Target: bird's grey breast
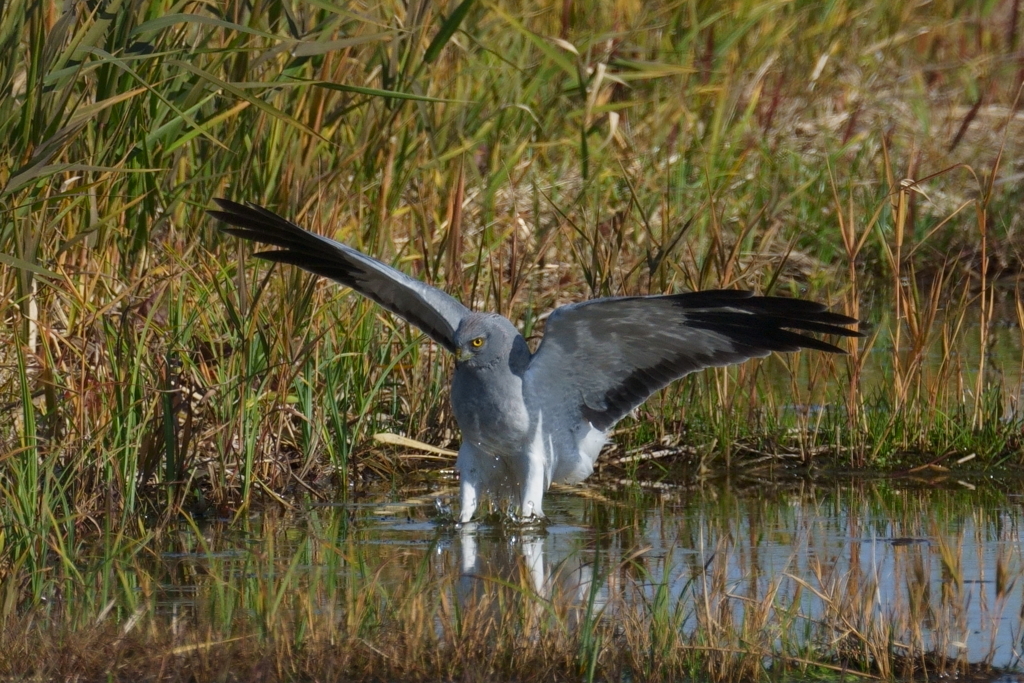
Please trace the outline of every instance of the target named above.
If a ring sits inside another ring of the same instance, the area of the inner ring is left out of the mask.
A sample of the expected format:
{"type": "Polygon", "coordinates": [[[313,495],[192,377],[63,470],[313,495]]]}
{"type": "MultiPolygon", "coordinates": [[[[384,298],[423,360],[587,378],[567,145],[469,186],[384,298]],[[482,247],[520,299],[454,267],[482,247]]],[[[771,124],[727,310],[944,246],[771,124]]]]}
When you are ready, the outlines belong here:
{"type": "Polygon", "coordinates": [[[524,391],[528,404],[533,407],[543,431],[540,437],[547,451],[546,457],[550,459],[551,481],[573,483],[584,480],[592,471],[594,462],[607,438],[605,432],[592,426],[582,414],[583,397],[580,388],[586,381],[579,379],[586,374],[586,368],[581,368],[577,371],[567,369],[559,381],[553,382],[546,368],[531,365],[524,375],[524,391]]]}
{"type": "Polygon", "coordinates": [[[524,398],[522,377],[511,371],[508,363],[499,363],[484,367],[473,367],[463,363],[457,366],[453,377],[451,397],[453,412],[465,439],[491,455],[513,455],[522,451],[523,445],[529,437],[531,420],[524,398]]]}

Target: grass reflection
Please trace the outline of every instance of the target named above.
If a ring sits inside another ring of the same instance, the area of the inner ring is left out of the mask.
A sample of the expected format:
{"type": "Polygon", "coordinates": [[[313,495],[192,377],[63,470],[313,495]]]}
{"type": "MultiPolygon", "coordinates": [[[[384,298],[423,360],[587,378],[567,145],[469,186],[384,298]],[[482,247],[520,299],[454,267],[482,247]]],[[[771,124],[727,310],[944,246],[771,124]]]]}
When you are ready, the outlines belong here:
{"type": "Polygon", "coordinates": [[[354,506],[315,506],[285,515],[269,510],[235,525],[220,522],[184,523],[133,545],[122,536],[95,542],[74,561],[75,572],[55,570],[47,578],[43,605],[12,607],[3,636],[3,674],[61,676],[78,670],[88,679],[116,671],[149,678],[164,670],[179,678],[231,675],[271,680],[336,677],[359,680],[446,680],[482,676],[525,680],[666,680],[691,675],[726,681],[843,670],[885,679],[921,673],[964,673],[1018,664],[1022,595],[1021,498],[990,488],[975,491],[896,487],[887,482],[846,481],[823,487],[799,485],[756,491],[714,486],[679,499],[612,489],[554,496],[550,523],[542,528],[509,528],[491,519],[459,529],[418,498],[408,505],[385,500],[354,506]],[[23,648],[53,655],[28,659],[16,655],[23,648]]]}

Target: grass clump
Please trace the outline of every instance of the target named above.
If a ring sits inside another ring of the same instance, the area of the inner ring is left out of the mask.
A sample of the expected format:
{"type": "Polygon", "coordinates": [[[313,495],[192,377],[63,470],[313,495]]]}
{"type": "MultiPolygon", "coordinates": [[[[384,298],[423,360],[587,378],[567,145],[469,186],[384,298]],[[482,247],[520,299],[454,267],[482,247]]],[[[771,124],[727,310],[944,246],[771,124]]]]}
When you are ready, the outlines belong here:
{"type": "Polygon", "coordinates": [[[376,448],[372,435],[389,431],[452,449],[459,439],[446,402],[447,358],[414,332],[357,298],[291,269],[254,269],[243,246],[219,236],[202,213],[214,195],[254,200],[443,287],[474,307],[501,311],[536,336],[550,307],[587,297],[729,286],[817,299],[870,322],[870,336],[844,359],[805,353],[692,376],[649,402],[617,438],[623,451],[668,442],[706,468],[736,468],[768,456],[803,466],[1005,468],[1021,465],[1020,428],[1019,173],[1019,8],[1016,4],[695,2],[528,5],[465,3],[337,7],[269,2],[257,8],[113,3],[98,7],[12,2],[0,16],[0,259],[4,325],[0,330],[0,565],[4,618],[45,598],[50,573],[76,581],[78,559],[101,537],[112,559],[144,553],[148,540],[182,514],[242,516],[255,500],[291,504],[302,496],[342,499],[368,479],[401,480],[412,469],[401,454],[376,448]]]}
{"type": "MultiPolygon", "coordinates": [[[[1005,530],[1006,495],[990,491],[979,496],[953,491],[922,491],[858,482],[810,491],[771,490],[752,496],[724,486],[686,496],[682,514],[658,516],[659,524],[679,527],[667,547],[658,544],[659,531],[644,528],[652,508],[593,498],[581,505],[591,522],[574,549],[557,550],[543,532],[434,528],[415,538],[380,521],[380,508],[369,504],[358,510],[318,507],[283,515],[268,514],[244,524],[179,525],[146,545],[152,552],[81,555],[78,577],[61,584],[47,577],[47,600],[8,618],[0,635],[0,674],[11,677],[147,680],[599,680],[773,680],[788,676],[840,675],[889,680],[918,675],[977,675],[1006,660],[1013,629],[1019,628],[1021,548],[1005,530]],[[993,640],[987,656],[971,662],[962,640],[983,651],[987,637],[993,640]]],[[[413,503],[404,510],[410,522],[431,519],[431,507],[413,503]]]]}
{"type": "MultiPolygon", "coordinates": [[[[674,387],[642,414],[661,438],[692,422],[717,439],[720,459],[728,464],[731,444],[770,425],[777,435],[796,427],[803,451],[827,443],[855,466],[885,464],[894,451],[956,447],[983,451],[992,419],[1012,415],[1019,343],[991,365],[996,303],[1014,271],[1013,185],[1000,181],[1016,150],[1015,89],[1006,78],[1014,39],[999,32],[998,13],[855,3],[825,6],[673,5],[517,13],[500,5],[427,8],[413,14],[381,6],[363,14],[272,4],[262,13],[167,12],[151,4],[103,16],[74,9],[55,14],[39,8],[5,14],[3,159],[7,317],[4,439],[31,460],[59,462],[73,510],[112,509],[131,517],[156,496],[172,508],[201,491],[214,504],[247,502],[251,494],[334,472],[343,486],[351,475],[351,456],[376,431],[399,432],[446,447],[457,438],[444,398],[446,361],[411,331],[330,286],[290,270],[264,275],[249,268],[239,245],[213,232],[202,212],[216,193],[258,201],[449,289],[475,307],[500,310],[534,333],[551,306],[591,296],[737,286],[821,299],[876,324],[876,334],[845,360],[806,355],[697,376],[674,387]],[[835,405],[844,415],[822,430],[822,412],[800,406],[835,405]],[[889,406],[894,424],[876,429],[867,414],[889,406]],[[983,76],[967,66],[972,54],[991,66],[983,76]],[[974,358],[955,355],[973,342],[974,358]]],[[[1019,461],[1012,449],[994,448],[985,462],[1019,461]]]]}

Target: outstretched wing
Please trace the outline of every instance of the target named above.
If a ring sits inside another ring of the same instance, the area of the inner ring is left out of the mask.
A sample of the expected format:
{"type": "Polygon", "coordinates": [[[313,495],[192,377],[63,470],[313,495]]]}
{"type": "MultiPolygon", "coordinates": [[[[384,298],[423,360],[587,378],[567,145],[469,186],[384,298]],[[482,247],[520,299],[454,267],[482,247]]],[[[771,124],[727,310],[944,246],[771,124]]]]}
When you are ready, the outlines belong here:
{"type": "Polygon", "coordinates": [[[420,329],[451,352],[455,352],[454,334],[463,318],[471,311],[448,294],[407,275],[341,243],[307,231],[266,209],[251,203],[244,205],[224,199],[214,199],[221,210],[207,211],[211,216],[234,227],[220,228],[225,232],[244,239],[270,244],[282,249],[255,253],[258,258],[294,265],[352,288],[420,329]]]}
{"type": "Polygon", "coordinates": [[[544,338],[527,371],[529,390],[547,407],[578,416],[604,432],[659,389],[674,380],[704,367],[729,365],[776,352],[788,352],[806,348],[833,353],[844,353],[839,347],[791,330],[846,336],[862,336],[861,332],[843,327],[857,323],[856,319],[828,311],[824,305],[800,299],[755,296],[750,292],[731,290],[712,290],[674,295],[598,299],[557,308],[548,318],[544,338]]]}

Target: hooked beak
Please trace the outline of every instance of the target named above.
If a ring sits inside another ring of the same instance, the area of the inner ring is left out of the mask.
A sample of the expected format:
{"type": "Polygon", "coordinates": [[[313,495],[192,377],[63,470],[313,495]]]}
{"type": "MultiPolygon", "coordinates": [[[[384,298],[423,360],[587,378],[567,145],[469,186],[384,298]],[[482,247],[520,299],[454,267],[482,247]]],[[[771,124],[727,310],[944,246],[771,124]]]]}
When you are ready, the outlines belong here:
{"type": "Polygon", "coordinates": [[[467,360],[473,356],[473,354],[470,350],[463,348],[459,348],[456,353],[456,360],[459,362],[463,362],[467,360]]]}

